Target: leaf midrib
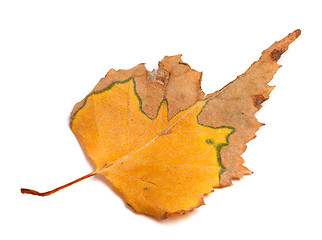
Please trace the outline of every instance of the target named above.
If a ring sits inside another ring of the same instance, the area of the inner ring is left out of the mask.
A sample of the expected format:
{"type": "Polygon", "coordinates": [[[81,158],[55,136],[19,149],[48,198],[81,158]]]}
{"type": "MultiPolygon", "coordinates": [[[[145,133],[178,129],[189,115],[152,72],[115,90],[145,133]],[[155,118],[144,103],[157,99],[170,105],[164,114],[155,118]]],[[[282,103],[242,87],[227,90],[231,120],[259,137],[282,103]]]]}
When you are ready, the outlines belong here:
{"type": "MultiPolygon", "coordinates": [[[[144,145],[140,147],[140,148],[133,151],[132,152],[125,155],[114,162],[110,164],[108,164],[98,170],[96,168],[95,172],[99,173],[112,166],[118,163],[136,153],[142,150],[151,144],[155,141],[161,136],[163,136],[169,134],[170,134],[170,130],[179,122],[183,119],[193,110],[198,106],[204,102],[200,101],[199,103],[195,104],[195,106],[188,111],[174,123],[171,126],[164,130],[162,130],[162,121],[161,124],[161,128],[158,134],[152,139],[144,145]]],[[[127,124],[127,129],[129,128],[129,124],[127,124]]],[[[161,103],[162,105],[162,102],[161,103]]],[[[157,116],[158,118],[158,115],[157,116]]]]}

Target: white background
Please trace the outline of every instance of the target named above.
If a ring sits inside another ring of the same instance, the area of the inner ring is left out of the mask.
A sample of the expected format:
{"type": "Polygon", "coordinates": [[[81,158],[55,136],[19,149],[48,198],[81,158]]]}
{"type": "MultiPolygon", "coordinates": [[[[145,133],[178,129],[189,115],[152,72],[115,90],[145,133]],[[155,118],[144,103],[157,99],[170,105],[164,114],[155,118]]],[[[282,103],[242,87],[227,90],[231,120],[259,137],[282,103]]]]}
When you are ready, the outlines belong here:
{"type": "Polygon", "coordinates": [[[320,1],[166,1],[4,1],[0,2],[0,102],[1,106],[0,125],[0,190],[0,239],[234,239],[321,239],[321,201],[321,122],[321,46],[322,40],[321,27],[322,19],[320,1]],[[82,99],[106,73],[110,68],[127,69],[145,61],[148,70],[152,70],[165,55],[183,54],[183,60],[193,68],[204,73],[202,87],[207,94],[219,89],[245,71],[260,55],[262,51],[297,28],[302,29],[302,34],[292,45],[279,61],[283,66],[278,72],[271,84],[277,86],[256,117],[267,125],[259,130],[256,139],[249,143],[245,154],[246,166],[253,170],[254,174],[234,183],[233,187],[217,190],[205,199],[206,205],[185,216],[159,221],[134,213],[126,207],[122,200],[103,179],[96,176],[81,182],[46,198],[20,194],[19,189],[25,187],[41,191],[46,191],[75,179],[92,171],[94,166],[87,161],[76,139],[68,127],[68,118],[74,104],[82,99]]]}

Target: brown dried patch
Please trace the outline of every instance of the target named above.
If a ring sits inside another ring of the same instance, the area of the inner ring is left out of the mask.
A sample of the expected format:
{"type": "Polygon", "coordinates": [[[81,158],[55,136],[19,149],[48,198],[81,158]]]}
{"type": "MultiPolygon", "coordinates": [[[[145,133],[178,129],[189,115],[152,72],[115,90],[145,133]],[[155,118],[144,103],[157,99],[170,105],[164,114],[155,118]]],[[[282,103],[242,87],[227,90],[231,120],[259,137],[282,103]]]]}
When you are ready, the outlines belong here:
{"type": "Polygon", "coordinates": [[[230,126],[235,128],[236,132],[229,137],[229,145],[222,148],[221,153],[222,162],[226,169],[222,175],[220,183],[222,187],[228,186],[232,184],[232,179],[239,179],[248,174],[253,173],[243,165],[244,161],[241,155],[246,151],[246,143],[255,138],[256,131],[264,124],[259,123],[254,115],[259,109],[262,102],[269,98],[270,92],[275,88],[267,84],[272,80],[273,76],[280,67],[277,62],[283,52],[287,50],[289,45],[300,35],[300,30],[296,30],[281,40],[276,42],[267,49],[263,51],[262,55],[259,60],[252,64],[250,68],[243,74],[220,90],[206,97],[210,101],[199,116],[199,122],[203,124],[215,127],[226,126],[230,126]]]}

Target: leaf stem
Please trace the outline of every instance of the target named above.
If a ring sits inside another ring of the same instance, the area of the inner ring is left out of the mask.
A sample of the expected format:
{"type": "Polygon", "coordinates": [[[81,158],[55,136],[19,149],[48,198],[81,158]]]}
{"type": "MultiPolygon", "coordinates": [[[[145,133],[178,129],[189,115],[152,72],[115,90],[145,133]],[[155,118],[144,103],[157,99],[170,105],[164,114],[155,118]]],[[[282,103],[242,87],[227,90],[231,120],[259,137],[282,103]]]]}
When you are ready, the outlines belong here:
{"type": "Polygon", "coordinates": [[[85,179],[95,175],[96,173],[97,172],[92,172],[75,180],[71,182],[59,187],[52,190],[46,192],[40,193],[34,190],[29,189],[21,188],[21,193],[24,194],[30,194],[40,196],[47,196],[52,194],[58,191],[74,184],[85,179]]]}

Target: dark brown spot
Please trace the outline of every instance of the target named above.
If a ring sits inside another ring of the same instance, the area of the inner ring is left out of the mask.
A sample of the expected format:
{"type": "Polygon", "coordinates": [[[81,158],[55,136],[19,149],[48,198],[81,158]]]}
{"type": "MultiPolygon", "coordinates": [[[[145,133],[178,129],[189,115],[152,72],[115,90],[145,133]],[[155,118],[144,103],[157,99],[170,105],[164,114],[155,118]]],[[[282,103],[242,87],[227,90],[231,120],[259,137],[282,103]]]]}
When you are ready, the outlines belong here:
{"type": "Polygon", "coordinates": [[[267,98],[266,98],[261,94],[257,95],[254,95],[253,98],[253,103],[256,108],[259,109],[262,107],[261,105],[263,102],[267,100],[267,98]]]}
{"type": "Polygon", "coordinates": [[[282,50],[278,50],[276,49],[271,52],[271,57],[274,61],[278,61],[283,53],[286,51],[282,50]]]}
{"type": "Polygon", "coordinates": [[[167,219],[169,216],[167,212],[165,212],[161,217],[162,220],[167,219]]]}

